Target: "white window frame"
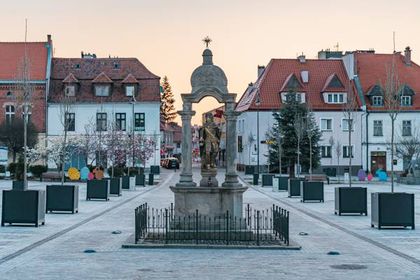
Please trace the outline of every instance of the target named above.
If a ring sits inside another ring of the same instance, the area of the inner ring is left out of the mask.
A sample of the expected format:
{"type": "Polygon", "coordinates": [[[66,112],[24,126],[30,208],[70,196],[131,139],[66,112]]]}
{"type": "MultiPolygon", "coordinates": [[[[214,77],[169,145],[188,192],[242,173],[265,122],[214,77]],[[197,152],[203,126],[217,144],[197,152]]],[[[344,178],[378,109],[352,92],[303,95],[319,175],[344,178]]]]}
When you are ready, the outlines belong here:
{"type": "Polygon", "coordinates": [[[401,132],[403,137],[408,137],[412,136],[412,121],[410,120],[403,120],[402,123],[402,128],[401,126],[402,131],[401,132]],[[406,123],[409,124],[409,134],[403,132],[405,132],[405,128],[406,128],[404,124],[406,123]]]}
{"type": "MultiPolygon", "coordinates": [[[[343,154],[343,158],[350,158],[349,151],[348,151],[350,146],[348,145],[343,145],[343,149],[342,154],[343,154]]],[[[351,153],[351,158],[354,158],[354,145],[351,145],[350,151],[351,153]]]]}
{"type": "MultiPolygon", "coordinates": [[[[341,123],[342,132],[343,131],[349,131],[348,120],[347,118],[342,118],[341,123]],[[345,127],[345,125],[343,124],[347,123],[347,127],[345,127]]],[[[350,120],[352,123],[352,130],[350,131],[354,131],[354,123],[353,119],[350,119],[350,120]]]]}
{"type": "Polygon", "coordinates": [[[373,136],[378,137],[382,137],[383,135],[383,121],[381,120],[373,120],[373,136]],[[375,134],[375,122],[378,122],[378,125],[380,122],[380,127],[381,131],[380,135],[375,134]]]}
{"type": "Polygon", "coordinates": [[[320,127],[321,131],[333,131],[333,119],[331,118],[320,118],[320,127]],[[331,124],[331,128],[328,128],[328,125],[327,126],[327,128],[323,128],[323,121],[327,121],[327,124],[328,124],[328,120],[329,120],[331,124]]]}
{"type": "Polygon", "coordinates": [[[412,104],[412,97],[408,95],[403,95],[402,97],[401,95],[401,99],[400,102],[401,106],[411,106],[412,104]]]}
{"type": "Polygon", "coordinates": [[[321,148],[321,158],[330,158],[331,160],[332,156],[332,146],[330,145],[322,145],[321,148]],[[328,154],[328,147],[329,149],[329,157],[328,154]]]}
{"type": "Polygon", "coordinates": [[[384,105],[384,103],[383,96],[373,96],[372,99],[372,106],[376,107],[380,107],[384,105]],[[380,99],[380,105],[378,102],[380,99]]]}
{"type": "Polygon", "coordinates": [[[5,119],[8,124],[11,124],[15,118],[16,116],[16,106],[12,104],[9,104],[5,106],[5,119]]]}
{"type": "Polygon", "coordinates": [[[76,94],[76,86],[74,85],[66,85],[64,90],[65,94],[65,96],[70,97],[74,97],[76,94]]]}
{"type": "Polygon", "coordinates": [[[125,88],[125,92],[127,97],[133,97],[135,92],[135,85],[126,85],[125,88]]]}
{"type": "Polygon", "coordinates": [[[326,103],[333,104],[344,104],[345,102],[344,93],[327,93],[326,99],[326,103]]]}
{"type": "Polygon", "coordinates": [[[102,97],[108,97],[110,94],[110,85],[107,85],[102,84],[98,85],[95,85],[95,96],[102,97]],[[103,90],[100,90],[101,89],[103,90]]]}

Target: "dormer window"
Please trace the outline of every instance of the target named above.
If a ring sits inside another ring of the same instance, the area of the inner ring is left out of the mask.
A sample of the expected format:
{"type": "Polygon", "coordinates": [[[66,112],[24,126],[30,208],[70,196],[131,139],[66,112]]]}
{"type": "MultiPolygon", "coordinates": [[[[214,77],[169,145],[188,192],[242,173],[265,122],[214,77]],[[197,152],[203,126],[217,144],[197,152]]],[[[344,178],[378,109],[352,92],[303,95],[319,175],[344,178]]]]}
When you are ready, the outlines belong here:
{"type": "Polygon", "coordinates": [[[385,105],[383,103],[383,97],[381,96],[372,96],[372,106],[381,106],[385,105]]]}
{"type": "Polygon", "coordinates": [[[65,94],[65,96],[70,97],[74,97],[76,94],[76,86],[74,85],[66,85],[64,90],[65,94]]]}
{"type": "Polygon", "coordinates": [[[135,90],[135,86],[133,85],[126,85],[125,88],[126,96],[129,97],[133,97],[134,95],[135,90]]]}
{"type": "Polygon", "coordinates": [[[289,102],[296,101],[299,103],[305,103],[305,93],[300,92],[294,93],[296,92],[282,92],[281,95],[282,102],[289,102]]]}
{"type": "Polygon", "coordinates": [[[345,103],[345,97],[344,99],[345,94],[343,93],[327,93],[326,103],[335,104],[341,104],[345,103]]]}
{"type": "Polygon", "coordinates": [[[412,97],[410,96],[401,96],[401,106],[411,106],[412,104],[412,97]]]}
{"type": "Polygon", "coordinates": [[[95,85],[95,95],[99,97],[105,97],[109,96],[110,92],[110,85],[101,84],[99,85],[95,85]]]}

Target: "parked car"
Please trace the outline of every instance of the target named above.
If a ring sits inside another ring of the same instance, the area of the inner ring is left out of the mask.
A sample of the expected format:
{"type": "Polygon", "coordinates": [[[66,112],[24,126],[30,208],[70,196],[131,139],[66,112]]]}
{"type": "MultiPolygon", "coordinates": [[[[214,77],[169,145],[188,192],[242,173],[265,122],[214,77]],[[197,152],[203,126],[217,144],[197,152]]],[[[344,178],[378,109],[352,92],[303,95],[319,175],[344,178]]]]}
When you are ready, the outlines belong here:
{"type": "Polygon", "coordinates": [[[177,158],[171,157],[172,158],[167,158],[164,163],[164,167],[168,169],[179,169],[179,160],[177,158]]]}

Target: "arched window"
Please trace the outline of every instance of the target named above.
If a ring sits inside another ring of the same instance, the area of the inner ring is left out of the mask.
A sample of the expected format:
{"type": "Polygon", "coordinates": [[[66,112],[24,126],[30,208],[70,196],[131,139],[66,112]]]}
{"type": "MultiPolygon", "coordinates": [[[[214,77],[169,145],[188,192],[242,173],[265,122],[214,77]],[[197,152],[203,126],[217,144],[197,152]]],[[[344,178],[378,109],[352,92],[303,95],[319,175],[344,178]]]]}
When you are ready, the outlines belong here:
{"type": "MultiPolygon", "coordinates": [[[[26,105],[27,106],[27,122],[28,124],[31,120],[32,109],[31,105],[26,105]]],[[[25,109],[24,107],[25,105],[22,106],[23,107],[22,110],[22,118],[25,119],[24,116],[25,118],[25,109]]]]}
{"type": "Polygon", "coordinates": [[[15,117],[15,106],[13,105],[6,105],[6,122],[7,124],[11,124],[14,121],[15,117]]]}

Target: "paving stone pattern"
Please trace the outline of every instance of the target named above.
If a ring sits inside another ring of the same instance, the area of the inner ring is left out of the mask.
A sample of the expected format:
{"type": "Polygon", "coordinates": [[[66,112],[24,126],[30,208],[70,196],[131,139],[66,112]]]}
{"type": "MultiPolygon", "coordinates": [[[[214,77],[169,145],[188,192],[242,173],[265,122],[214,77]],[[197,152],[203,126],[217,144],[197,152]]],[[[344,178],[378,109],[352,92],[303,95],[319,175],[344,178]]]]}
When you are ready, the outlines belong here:
{"type": "MultiPolygon", "coordinates": [[[[301,203],[299,198],[288,198],[286,193],[273,193],[270,188],[251,188],[244,194],[244,202],[249,203],[256,208],[268,208],[275,203],[290,210],[290,237],[302,246],[301,251],[221,249],[122,249],[121,246],[134,231],[134,208],[146,201],[152,207],[160,208],[167,207],[174,199],[169,187],[177,182],[179,173],[163,169],[160,185],[123,192],[123,197],[111,197],[110,202],[98,201],[85,201],[85,184],[80,184],[80,214],[46,214],[46,225],[38,228],[30,227],[0,227],[0,279],[219,279],[420,279],[420,236],[417,230],[379,230],[370,228],[370,216],[343,216],[339,217],[334,215],[334,185],[325,186],[325,203],[301,203]],[[96,253],[83,253],[88,249],[96,250],[96,253]],[[330,251],[339,252],[339,255],[327,255],[330,251]],[[27,251],[12,255],[25,247],[27,251]],[[112,234],[113,231],[121,231],[121,234],[112,234]],[[300,235],[303,231],[309,235],[300,235]]],[[[402,190],[416,193],[417,221],[420,215],[419,204],[420,187],[404,186],[397,185],[396,190],[402,190]]],[[[390,190],[388,185],[373,184],[368,186],[369,191],[390,190]]],[[[45,188],[45,183],[31,182],[30,188],[45,188]]],[[[7,189],[11,187],[11,182],[0,181],[0,189],[7,189]]],[[[195,181],[199,178],[198,170],[194,169],[195,181]]],[[[222,173],[217,180],[223,182],[222,173]]]]}

